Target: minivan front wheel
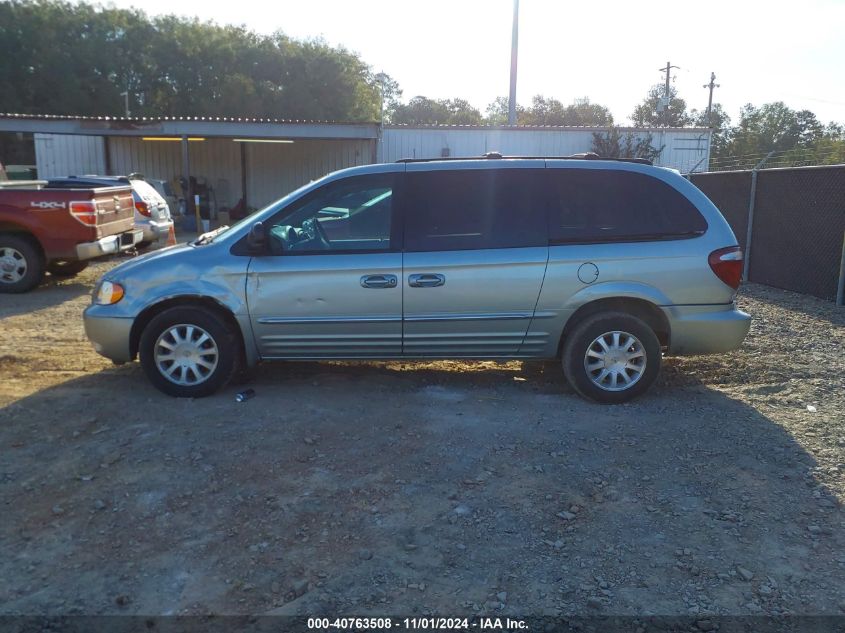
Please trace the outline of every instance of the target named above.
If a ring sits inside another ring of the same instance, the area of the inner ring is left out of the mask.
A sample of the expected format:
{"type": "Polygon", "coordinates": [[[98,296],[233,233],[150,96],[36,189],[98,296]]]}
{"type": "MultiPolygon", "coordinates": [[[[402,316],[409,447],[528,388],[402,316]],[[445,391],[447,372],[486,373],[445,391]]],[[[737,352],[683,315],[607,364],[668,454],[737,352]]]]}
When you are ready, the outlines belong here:
{"type": "Polygon", "coordinates": [[[214,313],[205,309],[192,307],[173,307],[154,317],[144,330],[140,339],[139,352],[141,364],[149,380],[160,390],[169,395],[179,397],[202,397],[212,394],[227,383],[235,372],[237,357],[236,337],[224,320],[214,313]]]}
{"type": "Polygon", "coordinates": [[[660,343],[654,331],[642,320],[632,315],[620,312],[603,312],[585,318],[567,337],[564,345],[562,359],[564,371],[571,386],[582,396],[598,402],[612,404],[625,402],[645,392],[657,378],[661,360],[660,343]]]}

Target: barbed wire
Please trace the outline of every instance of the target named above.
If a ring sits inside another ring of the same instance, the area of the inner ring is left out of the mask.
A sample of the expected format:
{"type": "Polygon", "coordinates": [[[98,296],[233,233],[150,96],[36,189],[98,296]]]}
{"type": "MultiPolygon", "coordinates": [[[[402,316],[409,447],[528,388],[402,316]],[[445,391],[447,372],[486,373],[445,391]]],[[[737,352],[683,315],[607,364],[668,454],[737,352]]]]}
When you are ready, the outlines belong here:
{"type": "Polygon", "coordinates": [[[827,164],[827,160],[833,157],[841,158],[842,162],[845,162],[845,148],[839,147],[829,147],[824,149],[796,148],[780,150],[771,153],[757,153],[716,158],[711,160],[706,170],[711,172],[718,171],[746,170],[754,168],[762,161],[768,157],[761,169],[795,166],[807,166],[827,164]]]}

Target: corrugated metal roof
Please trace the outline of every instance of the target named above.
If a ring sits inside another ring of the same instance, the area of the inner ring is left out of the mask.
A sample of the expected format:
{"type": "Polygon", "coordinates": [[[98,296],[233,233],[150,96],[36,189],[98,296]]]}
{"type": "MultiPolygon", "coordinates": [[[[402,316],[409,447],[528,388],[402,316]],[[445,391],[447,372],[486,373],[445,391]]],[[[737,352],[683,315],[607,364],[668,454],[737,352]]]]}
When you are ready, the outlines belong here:
{"type": "MultiPolygon", "coordinates": [[[[248,117],[202,116],[149,116],[135,117],[39,114],[13,113],[0,113],[0,118],[42,120],[55,120],[145,124],[161,122],[249,123],[284,124],[358,125],[377,125],[378,121],[337,121],[310,119],[292,119],[248,117]]],[[[533,130],[537,131],[548,130],[563,131],[567,130],[588,131],[605,131],[615,126],[565,126],[543,125],[518,125],[456,124],[433,123],[429,124],[385,124],[384,127],[402,129],[468,129],[505,130],[533,130]]],[[[618,131],[651,132],[661,132],[681,130],[691,132],[696,131],[705,132],[710,128],[698,127],[675,128],[671,127],[650,127],[646,128],[626,127],[615,127],[618,131]]]]}
{"type": "Polygon", "coordinates": [[[497,130],[524,130],[541,131],[545,130],[562,131],[570,130],[575,131],[605,131],[614,129],[625,132],[629,131],[636,132],[658,132],[679,131],[692,132],[696,131],[705,132],[710,128],[698,127],[646,127],[614,126],[566,126],[544,125],[526,125],[522,124],[513,126],[506,125],[466,124],[385,124],[385,128],[406,129],[474,129],[497,130]]]}
{"type": "Polygon", "coordinates": [[[375,121],[336,121],[305,119],[289,119],[250,117],[193,116],[171,116],[131,117],[109,116],[69,115],[36,114],[16,113],[0,113],[0,118],[44,120],[63,120],[109,122],[141,123],[172,122],[213,122],[246,123],[291,124],[373,125],[379,123],[375,121]]]}

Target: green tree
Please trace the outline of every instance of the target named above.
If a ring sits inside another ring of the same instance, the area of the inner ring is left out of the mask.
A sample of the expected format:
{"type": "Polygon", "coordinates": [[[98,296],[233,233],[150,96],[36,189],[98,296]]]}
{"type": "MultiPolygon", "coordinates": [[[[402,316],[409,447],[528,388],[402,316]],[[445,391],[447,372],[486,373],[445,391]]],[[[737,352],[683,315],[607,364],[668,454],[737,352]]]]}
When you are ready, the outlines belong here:
{"type": "Polygon", "coordinates": [[[392,122],[393,117],[397,107],[401,104],[401,99],[403,92],[398,82],[389,75],[381,71],[373,77],[381,91],[383,117],[386,122],[392,122]]]}
{"type": "Polygon", "coordinates": [[[654,161],[659,157],[665,146],[659,148],[653,147],[653,137],[650,132],[636,133],[629,131],[624,133],[616,126],[605,132],[593,132],[593,138],[592,151],[604,158],[642,158],[654,161]]]}
{"type": "Polygon", "coordinates": [[[442,102],[449,114],[448,123],[459,125],[478,125],[482,123],[483,119],[479,110],[471,105],[469,102],[463,99],[457,98],[446,100],[442,102]]]}
{"type": "Polygon", "coordinates": [[[427,124],[446,123],[450,114],[446,107],[441,102],[422,96],[414,96],[407,103],[398,105],[395,109],[392,118],[392,123],[403,124],[427,124]]]}
{"type": "Polygon", "coordinates": [[[541,126],[546,125],[563,125],[565,108],[559,100],[553,98],[549,98],[539,94],[534,96],[530,107],[526,108],[523,115],[518,121],[520,124],[541,126]]]}
{"type": "Polygon", "coordinates": [[[636,106],[631,116],[631,121],[635,127],[681,127],[691,124],[691,117],[687,112],[686,102],[677,96],[677,91],[674,86],[670,86],[670,99],[668,111],[663,106],[665,88],[664,84],[656,84],[649,90],[645,99],[640,104],[636,106]]]}
{"type": "MultiPolygon", "coordinates": [[[[532,99],[532,105],[527,108],[517,104],[517,124],[524,125],[569,126],[604,127],[613,125],[613,118],[608,107],[593,103],[586,97],[574,100],[572,104],[565,106],[558,100],[540,95],[535,95],[532,99]]],[[[492,125],[506,125],[508,120],[508,97],[499,97],[487,106],[485,122],[492,125]]]]}
{"type": "Polygon", "coordinates": [[[728,149],[732,133],[731,124],[731,119],[724,110],[721,104],[715,102],[712,107],[709,117],[706,110],[700,111],[693,109],[690,113],[691,122],[698,127],[710,127],[712,130],[711,141],[711,158],[724,156],[728,149]]]}
{"type": "Polygon", "coordinates": [[[456,124],[460,125],[479,124],[483,121],[479,111],[463,99],[444,99],[436,100],[421,96],[417,96],[410,99],[407,104],[401,104],[396,107],[391,118],[391,123],[404,124],[456,124]]]}
{"type": "MultiPolygon", "coordinates": [[[[485,122],[490,125],[507,125],[509,116],[509,98],[504,96],[499,96],[487,106],[486,111],[485,122]]],[[[517,103],[516,109],[517,123],[522,123],[525,116],[525,108],[517,103]]]]}
{"type": "Polygon", "coordinates": [[[587,96],[576,100],[565,108],[562,125],[571,126],[602,127],[613,126],[613,117],[608,107],[591,102],[587,96]]]}
{"type": "Polygon", "coordinates": [[[730,121],[722,111],[714,107],[713,117],[714,133],[711,149],[711,169],[751,169],[768,155],[766,167],[803,165],[830,164],[845,162],[845,138],[842,125],[833,122],[824,126],[813,112],[806,110],[793,110],[781,102],[773,102],[757,107],[749,103],[741,109],[739,121],[736,126],[730,126],[730,121]]]}
{"type": "Polygon", "coordinates": [[[739,124],[732,132],[731,150],[733,154],[764,154],[771,151],[782,152],[797,148],[812,148],[824,135],[824,129],[814,114],[808,110],[796,111],[791,109],[782,102],[772,102],[758,108],[749,103],[741,108],[739,124]]]}
{"type": "Polygon", "coordinates": [[[121,92],[129,90],[132,114],[148,116],[173,115],[214,115],[338,120],[378,120],[382,88],[371,69],[354,53],[318,40],[296,41],[280,33],[262,36],[245,28],[171,16],[148,17],[143,11],[56,0],[11,0],[0,4],[0,111],[54,114],[116,115],[124,113],[121,92]]]}

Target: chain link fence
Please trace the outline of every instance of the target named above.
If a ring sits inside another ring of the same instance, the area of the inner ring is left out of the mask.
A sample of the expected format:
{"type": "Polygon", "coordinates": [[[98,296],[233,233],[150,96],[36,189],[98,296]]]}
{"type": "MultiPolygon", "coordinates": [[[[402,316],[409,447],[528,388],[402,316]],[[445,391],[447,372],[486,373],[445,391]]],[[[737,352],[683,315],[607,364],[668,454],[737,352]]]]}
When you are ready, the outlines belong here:
{"type": "Polygon", "coordinates": [[[756,184],[753,170],[690,174],[689,179],[704,192],[722,212],[734,231],[738,241],[747,251],[749,280],[755,282],[841,302],[841,281],[845,232],[845,165],[763,169],[756,172],[756,184]],[[750,248],[747,248],[749,230],[751,235],[750,248]]]}

